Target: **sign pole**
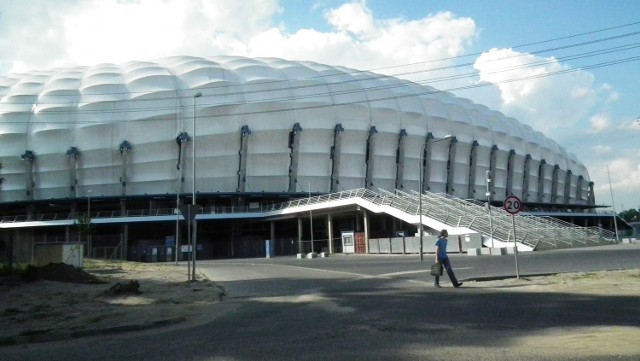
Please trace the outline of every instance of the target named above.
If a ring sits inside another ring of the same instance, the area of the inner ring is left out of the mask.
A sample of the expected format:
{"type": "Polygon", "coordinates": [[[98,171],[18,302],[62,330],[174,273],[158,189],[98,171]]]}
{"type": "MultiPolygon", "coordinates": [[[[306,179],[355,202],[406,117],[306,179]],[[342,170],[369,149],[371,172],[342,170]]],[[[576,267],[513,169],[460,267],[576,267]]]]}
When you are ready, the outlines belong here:
{"type": "Polygon", "coordinates": [[[519,281],[519,276],[518,257],[518,252],[516,234],[515,218],[515,214],[511,214],[513,231],[514,241],[514,249],[515,261],[516,273],[516,277],[519,281]]]}
{"type": "Polygon", "coordinates": [[[196,223],[195,219],[198,213],[203,207],[199,205],[186,205],[179,205],[178,209],[188,222],[188,235],[189,239],[188,243],[187,274],[189,281],[195,281],[196,277],[196,264],[195,254],[197,246],[195,241],[196,223]],[[194,237],[190,236],[194,235],[194,237]]]}
{"type": "Polygon", "coordinates": [[[189,241],[187,242],[188,246],[187,261],[187,280],[190,281],[191,279],[191,260],[192,254],[191,256],[192,240],[192,223],[193,221],[191,215],[191,207],[187,207],[188,227],[188,235],[189,241]]]}
{"type": "Polygon", "coordinates": [[[513,231],[514,249],[515,262],[516,270],[516,278],[519,279],[518,254],[516,232],[515,219],[515,215],[521,211],[522,204],[521,200],[517,196],[511,195],[505,199],[503,206],[506,212],[507,212],[511,215],[513,231]]]}

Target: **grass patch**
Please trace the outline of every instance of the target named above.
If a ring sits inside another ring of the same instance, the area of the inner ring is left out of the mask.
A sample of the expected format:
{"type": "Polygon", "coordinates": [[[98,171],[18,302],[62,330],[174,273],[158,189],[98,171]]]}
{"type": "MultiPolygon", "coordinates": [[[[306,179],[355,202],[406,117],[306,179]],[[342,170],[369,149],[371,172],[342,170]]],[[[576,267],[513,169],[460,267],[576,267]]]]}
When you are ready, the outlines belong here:
{"type": "Polygon", "coordinates": [[[599,277],[600,276],[596,273],[592,272],[589,272],[585,273],[581,273],[574,275],[571,276],[570,279],[571,280],[575,281],[580,280],[591,279],[595,279],[599,277]]]}
{"type": "Polygon", "coordinates": [[[14,315],[22,313],[24,313],[24,312],[17,308],[6,308],[3,313],[5,315],[14,315]]]}
{"type": "Polygon", "coordinates": [[[30,282],[38,280],[38,270],[35,266],[29,265],[23,266],[17,265],[11,268],[6,264],[0,265],[0,277],[15,277],[25,282],[30,282]]]}
{"type": "Polygon", "coordinates": [[[40,330],[26,330],[20,333],[20,336],[35,336],[45,334],[51,331],[50,329],[44,329],[40,330]]]}

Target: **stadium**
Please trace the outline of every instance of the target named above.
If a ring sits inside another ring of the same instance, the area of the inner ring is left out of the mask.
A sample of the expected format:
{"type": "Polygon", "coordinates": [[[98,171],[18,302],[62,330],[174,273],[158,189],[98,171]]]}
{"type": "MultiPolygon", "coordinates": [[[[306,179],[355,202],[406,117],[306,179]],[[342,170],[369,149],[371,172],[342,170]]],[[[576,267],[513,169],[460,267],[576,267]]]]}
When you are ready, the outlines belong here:
{"type": "Polygon", "coordinates": [[[101,254],[145,261],[152,254],[169,261],[176,239],[190,239],[187,218],[197,220],[198,258],[265,256],[265,239],[274,241],[276,254],[346,251],[336,235],[349,231],[365,234],[365,241],[416,234],[423,223],[428,233],[440,225],[472,233],[473,227],[423,220],[423,198],[415,193],[441,194],[456,199],[501,205],[508,196],[518,196],[526,212],[553,214],[573,224],[614,229],[610,217],[597,217],[592,183],[584,163],[560,145],[530,127],[489,108],[431,87],[389,76],[311,62],[267,58],[175,56],[156,60],[37,71],[0,77],[0,209],[2,216],[0,231],[4,253],[31,259],[37,244],[83,242],[89,255],[101,254]],[[406,211],[410,218],[373,210],[359,201],[328,204],[323,197],[352,191],[389,197],[400,194],[419,201],[419,208],[406,211]],[[291,201],[306,199],[306,205],[293,209],[291,201]]]}

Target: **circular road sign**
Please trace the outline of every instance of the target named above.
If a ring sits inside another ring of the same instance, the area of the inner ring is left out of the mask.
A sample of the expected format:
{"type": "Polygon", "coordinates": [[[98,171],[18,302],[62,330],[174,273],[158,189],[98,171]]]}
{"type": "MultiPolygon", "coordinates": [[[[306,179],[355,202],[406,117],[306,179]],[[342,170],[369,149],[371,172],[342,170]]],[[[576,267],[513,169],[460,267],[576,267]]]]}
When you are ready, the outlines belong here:
{"type": "Polygon", "coordinates": [[[503,205],[504,209],[509,213],[513,215],[514,215],[520,212],[522,206],[522,202],[521,201],[517,196],[511,195],[506,198],[503,205]]]}

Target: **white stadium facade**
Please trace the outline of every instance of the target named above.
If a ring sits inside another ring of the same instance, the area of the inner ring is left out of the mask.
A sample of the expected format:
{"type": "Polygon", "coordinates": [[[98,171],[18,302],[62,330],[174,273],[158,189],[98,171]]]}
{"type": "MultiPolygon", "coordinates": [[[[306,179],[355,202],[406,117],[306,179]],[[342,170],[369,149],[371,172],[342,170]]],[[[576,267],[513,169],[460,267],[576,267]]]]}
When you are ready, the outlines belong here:
{"type": "MultiPolygon", "coordinates": [[[[355,210],[337,212],[329,226],[320,219],[328,212],[317,212],[316,228],[298,220],[307,216],[260,218],[238,210],[257,208],[311,195],[329,194],[355,189],[429,191],[463,199],[486,200],[488,192],[497,206],[509,195],[518,196],[528,211],[594,214],[593,184],[583,163],[559,144],[514,119],[463,98],[403,79],[317,63],[267,58],[175,56],[163,59],[29,72],[0,77],[0,189],[1,235],[5,249],[33,248],[33,244],[77,240],[73,224],[81,214],[89,214],[92,224],[91,240],[94,251],[117,244],[129,259],[139,259],[148,246],[170,244],[176,232],[186,237],[186,225],[155,211],[192,203],[194,193],[203,213],[228,215],[198,222],[199,250],[203,258],[263,255],[264,239],[293,240],[278,249],[278,253],[297,253],[299,237],[319,240],[345,229],[359,230],[363,227],[355,210]],[[124,222],[119,215],[140,214],[136,222],[124,222]]],[[[369,237],[385,237],[402,231],[416,233],[416,225],[373,214],[367,230],[369,237]]]]}

